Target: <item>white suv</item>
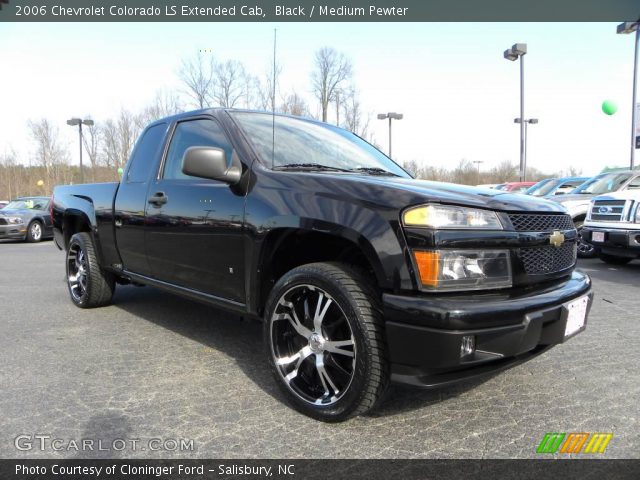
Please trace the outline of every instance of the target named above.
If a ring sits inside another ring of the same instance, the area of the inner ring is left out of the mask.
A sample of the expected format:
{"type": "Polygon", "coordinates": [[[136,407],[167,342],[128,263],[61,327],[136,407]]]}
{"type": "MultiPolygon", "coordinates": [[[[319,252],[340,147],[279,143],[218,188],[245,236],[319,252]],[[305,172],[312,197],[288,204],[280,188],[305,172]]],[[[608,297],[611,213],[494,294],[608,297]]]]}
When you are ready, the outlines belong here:
{"type": "Polygon", "coordinates": [[[599,196],[592,199],[582,233],[584,240],[592,244],[596,253],[603,261],[613,264],[625,264],[636,258],[640,258],[640,189],[632,189],[599,196]]]}

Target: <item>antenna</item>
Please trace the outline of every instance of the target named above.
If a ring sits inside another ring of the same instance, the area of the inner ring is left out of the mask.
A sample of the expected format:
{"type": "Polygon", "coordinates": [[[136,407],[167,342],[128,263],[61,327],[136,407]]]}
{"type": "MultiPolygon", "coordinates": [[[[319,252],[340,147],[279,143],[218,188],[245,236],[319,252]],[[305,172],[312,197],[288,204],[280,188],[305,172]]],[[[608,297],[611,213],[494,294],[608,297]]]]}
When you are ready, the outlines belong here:
{"type": "Polygon", "coordinates": [[[276,85],[276,50],[277,28],[274,28],[273,53],[273,63],[272,86],[272,149],[272,170],[274,166],[275,150],[275,107],[276,85]]]}

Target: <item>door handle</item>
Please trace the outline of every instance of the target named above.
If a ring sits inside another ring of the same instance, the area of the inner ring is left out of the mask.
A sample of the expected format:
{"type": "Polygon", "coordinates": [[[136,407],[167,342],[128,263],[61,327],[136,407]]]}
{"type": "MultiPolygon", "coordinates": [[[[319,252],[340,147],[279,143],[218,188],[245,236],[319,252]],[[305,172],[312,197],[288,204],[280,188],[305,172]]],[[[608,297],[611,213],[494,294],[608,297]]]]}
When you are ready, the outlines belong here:
{"type": "Polygon", "coordinates": [[[161,206],[161,205],[166,203],[168,200],[168,196],[163,192],[155,192],[151,198],[149,198],[148,203],[149,203],[157,207],[161,206]]]}

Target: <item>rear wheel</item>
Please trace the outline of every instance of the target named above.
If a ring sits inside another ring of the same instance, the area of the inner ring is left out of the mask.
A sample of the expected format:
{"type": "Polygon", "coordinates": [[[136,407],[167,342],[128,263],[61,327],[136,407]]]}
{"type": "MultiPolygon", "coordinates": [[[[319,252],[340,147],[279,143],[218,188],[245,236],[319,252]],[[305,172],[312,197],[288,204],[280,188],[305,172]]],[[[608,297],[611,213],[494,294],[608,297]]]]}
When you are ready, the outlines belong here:
{"type": "Polygon", "coordinates": [[[72,236],[67,252],[66,263],[66,270],[68,287],[72,302],[80,308],[92,308],[106,305],[110,303],[115,289],[115,276],[109,272],[103,271],[97,261],[94,245],[90,235],[86,231],[72,236]]]}
{"type": "Polygon", "coordinates": [[[304,414],[323,421],[338,422],[364,413],[374,407],[387,387],[389,377],[379,296],[363,276],[343,265],[328,263],[315,263],[292,269],[276,283],[267,303],[264,335],[268,358],[277,382],[293,406],[304,414]]]}
{"type": "Polygon", "coordinates": [[[43,227],[40,221],[36,220],[30,223],[27,230],[26,241],[30,243],[36,243],[42,241],[43,231],[43,227]]]}
{"type": "Polygon", "coordinates": [[[600,253],[599,258],[603,261],[608,264],[615,265],[623,265],[628,264],[631,260],[632,262],[633,258],[616,256],[607,254],[600,253]]]}

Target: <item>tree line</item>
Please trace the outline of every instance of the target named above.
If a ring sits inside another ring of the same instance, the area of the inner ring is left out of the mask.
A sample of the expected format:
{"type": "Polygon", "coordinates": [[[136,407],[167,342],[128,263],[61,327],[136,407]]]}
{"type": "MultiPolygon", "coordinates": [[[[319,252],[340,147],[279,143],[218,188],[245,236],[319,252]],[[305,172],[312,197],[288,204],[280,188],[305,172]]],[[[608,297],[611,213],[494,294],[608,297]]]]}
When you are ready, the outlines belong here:
{"type": "MultiPolygon", "coordinates": [[[[294,89],[286,90],[282,87],[283,66],[278,61],[266,67],[263,75],[254,75],[239,60],[219,59],[205,51],[182,60],[176,73],[182,88],[175,91],[160,90],[146,107],[136,113],[123,107],[115,117],[95,121],[93,125],[83,127],[84,182],[118,181],[118,168],[124,168],[138,136],[146,125],[153,120],[195,108],[219,107],[264,110],[330,121],[374,143],[368,126],[372,114],[363,108],[357,88],[353,80],[354,66],[350,58],[330,46],[315,51],[309,86],[315,104],[309,104],[305,97],[294,89]]],[[[80,166],[71,164],[70,146],[61,140],[59,127],[46,118],[31,119],[27,125],[33,151],[28,163],[11,148],[0,155],[0,199],[9,199],[24,195],[49,195],[55,185],[81,182],[80,166]]],[[[454,170],[447,170],[441,167],[421,166],[417,161],[405,162],[405,168],[419,178],[471,184],[482,183],[496,183],[517,178],[516,166],[504,162],[490,171],[479,174],[472,163],[463,160],[454,170]]],[[[540,172],[532,172],[531,179],[543,176],[540,172]]]]}

